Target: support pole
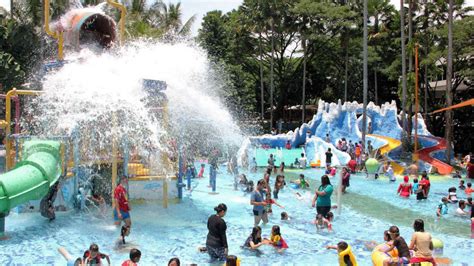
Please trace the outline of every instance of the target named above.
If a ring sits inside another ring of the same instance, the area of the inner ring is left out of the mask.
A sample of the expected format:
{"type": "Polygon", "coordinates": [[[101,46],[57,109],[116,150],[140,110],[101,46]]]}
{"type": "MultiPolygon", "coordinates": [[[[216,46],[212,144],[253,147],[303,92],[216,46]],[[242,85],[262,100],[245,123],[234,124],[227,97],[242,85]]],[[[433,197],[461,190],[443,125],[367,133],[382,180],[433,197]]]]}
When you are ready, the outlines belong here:
{"type": "Polygon", "coordinates": [[[417,161],[418,139],[418,122],[419,102],[418,93],[419,87],[418,89],[419,79],[418,81],[419,75],[418,62],[419,64],[418,56],[418,44],[416,44],[415,47],[415,118],[414,125],[415,129],[414,144],[414,161],[417,161]]]}
{"type": "Polygon", "coordinates": [[[182,199],[183,195],[183,186],[184,186],[182,178],[183,177],[182,168],[182,158],[181,153],[179,148],[178,151],[179,152],[178,159],[178,175],[177,180],[178,198],[181,199],[182,199]]]}
{"type": "Polygon", "coordinates": [[[163,178],[163,208],[168,208],[168,178],[166,175],[166,178],[163,178]]]}
{"type": "MultiPolygon", "coordinates": [[[[113,194],[117,185],[117,170],[118,166],[117,159],[117,140],[115,136],[115,131],[117,123],[117,117],[113,113],[112,121],[114,129],[113,132],[114,130],[112,137],[112,195],[111,195],[113,199],[113,194]]],[[[112,208],[114,208],[115,207],[113,203],[112,204],[112,208]]]]}
{"type": "Polygon", "coordinates": [[[0,213],[0,240],[2,240],[6,239],[5,232],[5,217],[8,215],[4,213],[0,213]]]}
{"type": "Polygon", "coordinates": [[[364,0],[364,4],[363,17],[364,21],[363,22],[364,27],[363,28],[363,106],[362,129],[362,149],[365,154],[366,146],[367,121],[367,105],[368,83],[368,43],[367,45],[368,39],[368,28],[367,30],[368,11],[367,0],[364,0]]]}
{"type": "Polygon", "coordinates": [[[126,138],[122,141],[123,143],[123,175],[128,177],[128,167],[130,155],[129,154],[129,144],[127,139],[126,138]]]}
{"type": "Polygon", "coordinates": [[[186,172],[187,186],[187,190],[191,190],[191,169],[188,167],[186,167],[186,172]]]}
{"type": "Polygon", "coordinates": [[[79,134],[77,127],[73,132],[73,152],[74,172],[74,195],[79,192],[78,191],[79,187],[78,181],[79,183],[80,169],[80,160],[79,143],[80,145],[79,134]]]}

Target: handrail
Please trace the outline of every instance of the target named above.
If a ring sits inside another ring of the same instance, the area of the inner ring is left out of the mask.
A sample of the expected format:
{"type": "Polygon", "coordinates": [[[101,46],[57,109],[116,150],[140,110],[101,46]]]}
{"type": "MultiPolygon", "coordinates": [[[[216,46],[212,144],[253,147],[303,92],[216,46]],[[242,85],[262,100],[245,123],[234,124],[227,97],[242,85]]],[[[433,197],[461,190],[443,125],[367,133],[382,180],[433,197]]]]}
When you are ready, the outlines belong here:
{"type": "MultiPolygon", "coordinates": [[[[5,98],[6,102],[5,119],[7,126],[5,130],[6,135],[7,139],[6,144],[6,170],[10,170],[13,165],[11,154],[12,144],[10,139],[9,141],[11,130],[10,126],[11,124],[11,101],[13,97],[20,95],[40,95],[41,93],[40,91],[26,90],[16,90],[16,88],[11,89],[13,90],[8,91],[5,98]]],[[[44,0],[47,1],[49,0],[44,0]]]]}
{"type": "Polygon", "coordinates": [[[116,2],[112,0],[107,0],[107,3],[120,10],[121,11],[120,22],[119,20],[120,26],[120,45],[122,45],[124,39],[125,25],[126,7],[123,5],[116,2]]]}
{"type": "Polygon", "coordinates": [[[45,32],[53,38],[58,40],[58,56],[59,60],[63,60],[64,56],[63,51],[63,46],[64,42],[63,33],[62,31],[58,32],[52,32],[49,25],[50,21],[50,11],[49,13],[50,5],[50,0],[44,0],[44,16],[45,32]]]}

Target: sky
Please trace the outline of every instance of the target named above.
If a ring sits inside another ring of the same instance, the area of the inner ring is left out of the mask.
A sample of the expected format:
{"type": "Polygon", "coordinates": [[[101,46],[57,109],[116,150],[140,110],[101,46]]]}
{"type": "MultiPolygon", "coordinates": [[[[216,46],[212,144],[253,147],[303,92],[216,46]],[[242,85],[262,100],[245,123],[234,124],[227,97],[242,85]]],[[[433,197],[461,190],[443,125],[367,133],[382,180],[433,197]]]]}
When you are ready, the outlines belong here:
{"type": "MultiPolygon", "coordinates": [[[[163,2],[168,3],[174,3],[181,2],[181,6],[183,13],[183,19],[186,20],[190,18],[191,16],[196,15],[196,20],[193,26],[192,31],[193,35],[197,35],[198,28],[200,27],[202,21],[202,17],[208,12],[214,10],[222,10],[224,13],[236,8],[244,1],[242,0],[163,0],[163,2]]],[[[9,10],[9,6],[10,0],[0,0],[0,5],[9,10]]],[[[398,9],[400,5],[400,0],[389,0],[398,9]]],[[[467,5],[474,6],[474,0],[466,0],[467,5]]],[[[154,2],[153,0],[147,0],[148,4],[154,2]]]]}

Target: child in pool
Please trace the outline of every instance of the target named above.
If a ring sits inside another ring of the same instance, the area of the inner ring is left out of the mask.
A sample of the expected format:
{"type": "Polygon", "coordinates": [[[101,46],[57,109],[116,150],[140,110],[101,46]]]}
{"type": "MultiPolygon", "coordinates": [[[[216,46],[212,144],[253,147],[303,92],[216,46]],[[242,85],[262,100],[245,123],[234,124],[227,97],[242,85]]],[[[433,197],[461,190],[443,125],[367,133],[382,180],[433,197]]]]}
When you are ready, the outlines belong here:
{"type": "Polygon", "coordinates": [[[281,220],[284,221],[289,221],[290,219],[289,215],[285,212],[281,212],[281,220]]]}
{"type": "Polygon", "coordinates": [[[298,180],[294,180],[290,181],[290,183],[294,183],[295,184],[300,188],[305,189],[305,188],[309,188],[310,185],[309,184],[305,179],[305,178],[304,174],[300,174],[298,180]]]}
{"type": "Polygon", "coordinates": [[[331,246],[331,245],[325,247],[328,249],[336,249],[339,255],[339,265],[342,266],[356,266],[357,264],[356,258],[354,254],[352,252],[351,248],[346,242],[342,241],[336,245],[331,246]]]}
{"type": "Polygon", "coordinates": [[[390,162],[387,162],[386,171],[385,169],[385,174],[389,179],[391,182],[395,182],[396,180],[393,169],[389,163],[390,162]]]}
{"type": "Polygon", "coordinates": [[[467,197],[470,197],[472,193],[474,190],[472,188],[472,184],[473,183],[469,182],[468,181],[466,189],[464,191],[467,197]]]}
{"type": "Polygon", "coordinates": [[[135,248],[134,248],[130,250],[129,256],[129,260],[124,261],[122,264],[122,266],[138,266],[138,262],[140,261],[141,255],[141,251],[135,248]]]}
{"type": "Polygon", "coordinates": [[[458,189],[459,188],[461,190],[465,190],[466,188],[464,184],[466,182],[464,180],[460,180],[459,185],[458,189]]]}
{"type": "MultiPolygon", "coordinates": [[[[393,243],[388,245],[391,247],[387,249],[387,253],[391,251],[395,248],[397,248],[398,252],[399,258],[398,262],[403,265],[404,265],[408,264],[411,258],[410,252],[407,244],[403,237],[400,236],[399,229],[397,226],[391,226],[388,231],[391,237],[392,240],[393,238],[393,243]]],[[[386,266],[391,265],[387,263],[383,266],[386,266]]]]}
{"type": "Polygon", "coordinates": [[[137,247],[132,243],[130,243],[125,241],[125,237],[128,237],[130,233],[130,227],[126,225],[123,225],[121,228],[121,234],[120,238],[116,240],[115,245],[115,249],[121,251],[129,251],[132,249],[137,247]]]}
{"type": "Polygon", "coordinates": [[[323,218],[325,217],[321,214],[318,214],[314,222],[318,231],[322,229],[327,228],[328,230],[328,232],[332,232],[332,221],[334,216],[332,212],[328,212],[327,214],[327,218],[323,218]]]}
{"type": "Polygon", "coordinates": [[[270,240],[270,244],[274,246],[280,253],[284,251],[284,250],[288,248],[288,246],[284,239],[282,237],[280,232],[280,228],[278,225],[274,225],[272,228],[271,236],[269,242],[270,240]]]}
{"type": "Polygon", "coordinates": [[[443,215],[446,215],[448,212],[448,207],[447,202],[448,204],[448,199],[445,197],[443,197],[440,204],[438,205],[437,210],[437,215],[439,218],[443,215]]]}
{"type": "Polygon", "coordinates": [[[272,193],[268,192],[266,194],[266,199],[265,201],[267,204],[265,208],[267,212],[268,213],[272,213],[272,209],[271,205],[274,204],[281,208],[285,208],[282,205],[278,204],[275,200],[271,198],[271,194],[272,193]]]}
{"type": "Polygon", "coordinates": [[[466,207],[466,202],[464,200],[460,200],[458,203],[458,207],[456,211],[456,214],[460,216],[466,216],[470,213],[464,210],[466,207]]]}
{"type": "Polygon", "coordinates": [[[199,172],[197,176],[199,178],[203,178],[203,176],[205,168],[205,164],[201,164],[201,167],[199,172]]]}
{"type": "Polygon", "coordinates": [[[456,190],[456,188],[454,187],[452,187],[448,189],[448,197],[447,195],[448,202],[453,203],[457,203],[458,201],[456,190]]]}

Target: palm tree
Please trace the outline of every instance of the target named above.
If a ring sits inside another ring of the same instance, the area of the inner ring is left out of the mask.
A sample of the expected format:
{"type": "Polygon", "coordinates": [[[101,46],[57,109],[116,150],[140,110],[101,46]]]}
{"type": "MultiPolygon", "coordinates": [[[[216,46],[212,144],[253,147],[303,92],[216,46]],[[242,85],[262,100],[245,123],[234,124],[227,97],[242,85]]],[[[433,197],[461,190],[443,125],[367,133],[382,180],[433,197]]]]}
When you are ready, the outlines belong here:
{"type": "MultiPolygon", "coordinates": [[[[448,45],[447,66],[447,70],[446,79],[447,83],[446,92],[446,106],[448,107],[452,105],[452,78],[453,62],[452,58],[453,54],[453,45],[452,41],[453,37],[453,28],[452,30],[453,24],[453,0],[449,0],[448,15],[448,45]]],[[[452,139],[452,132],[453,114],[452,110],[447,110],[445,114],[446,127],[445,128],[445,137],[447,142],[447,146],[446,157],[448,163],[450,163],[452,150],[452,145],[451,147],[452,139]]]]}
{"type": "Polygon", "coordinates": [[[148,20],[154,27],[161,28],[163,31],[173,35],[185,36],[189,34],[191,30],[192,25],[196,19],[196,15],[191,16],[187,21],[183,23],[182,18],[181,3],[165,5],[161,0],[157,0],[150,8],[147,15],[148,20]]]}

